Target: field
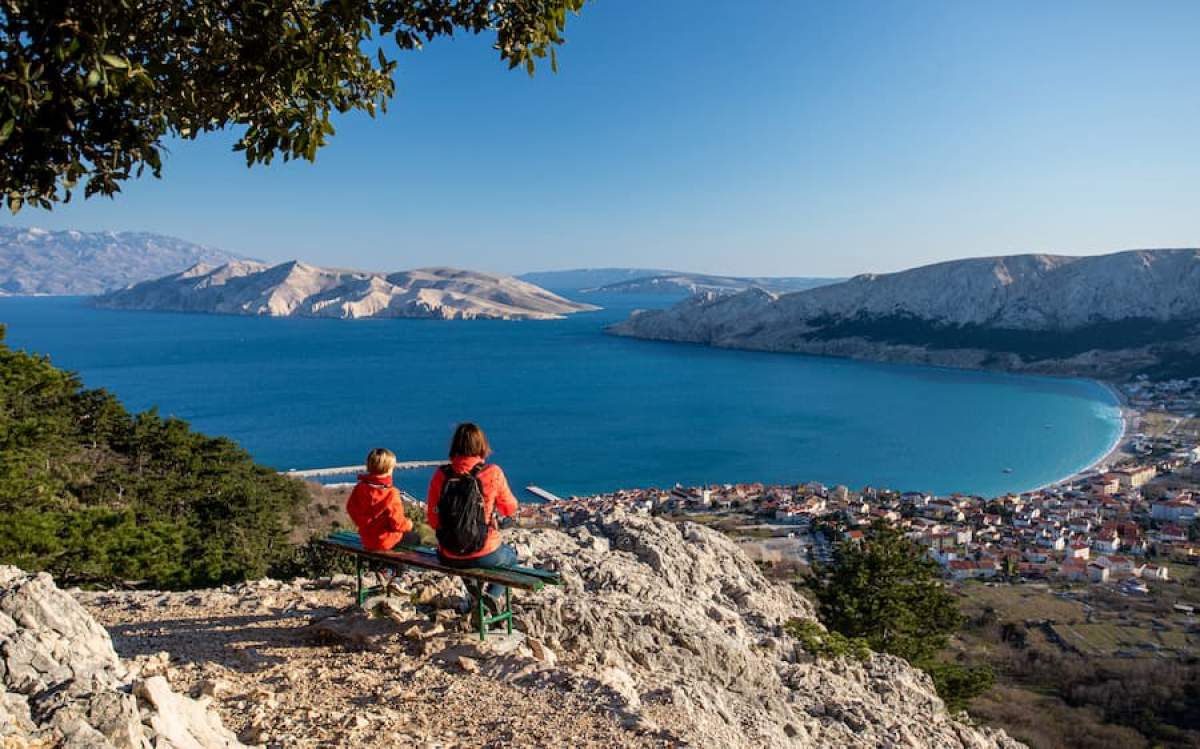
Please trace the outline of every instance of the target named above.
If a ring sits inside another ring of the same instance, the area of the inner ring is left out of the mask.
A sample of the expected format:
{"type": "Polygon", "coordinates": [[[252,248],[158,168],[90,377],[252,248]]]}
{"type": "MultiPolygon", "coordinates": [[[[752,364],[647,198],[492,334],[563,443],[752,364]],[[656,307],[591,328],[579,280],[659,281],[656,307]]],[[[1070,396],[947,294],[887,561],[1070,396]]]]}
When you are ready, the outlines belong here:
{"type": "Polygon", "coordinates": [[[990,606],[1002,621],[1049,620],[1059,622],[1083,622],[1086,618],[1085,607],[1077,600],[1058,596],[1046,586],[993,584],[970,582],[958,588],[963,611],[969,616],[980,613],[990,606]]]}
{"type": "Polygon", "coordinates": [[[1197,569],[1181,566],[1174,582],[1153,584],[1148,595],[1125,595],[1113,586],[1004,585],[970,582],[955,587],[967,623],[945,655],[955,661],[990,665],[996,676],[996,687],[970,704],[969,711],[980,722],[1004,728],[1036,749],[1071,747],[1078,749],[1140,749],[1200,746],[1200,721],[1193,707],[1200,687],[1200,619],[1175,612],[1173,605],[1200,597],[1197,569]]]}
{"type": "Polygon", "coordinates": [[[1190,634],[1181,628],[1162,629],[1145,626],[1124,626],[1106,623],[1102,624],[1057,624],[1050,627],[1062,643],[1087,656],[1102,657],[1173,657],[1200,652],[1200,635],[1190,634]]]}

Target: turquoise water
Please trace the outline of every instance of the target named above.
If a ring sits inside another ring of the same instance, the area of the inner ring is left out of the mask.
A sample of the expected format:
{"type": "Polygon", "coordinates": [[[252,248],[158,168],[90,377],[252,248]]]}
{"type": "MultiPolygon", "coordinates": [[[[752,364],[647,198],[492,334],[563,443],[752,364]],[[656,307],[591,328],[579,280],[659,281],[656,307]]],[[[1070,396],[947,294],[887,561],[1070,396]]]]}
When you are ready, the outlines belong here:
{"type": "MultiPolygon", "coordinates": [[[[603,334],[603,325],[624,318],[633,305],[662,305],[665,299],[600,299],[607,309],[550,322],[277,319],[94,310],[77,298],[0,298],[0,322],[7,323],[9,345],[51,355],[55,364],[79,371],[88,386],[109,388],[135,411],[155,406],[203,431],[233,437],[261,461],[282,469],[357,464],[369,448],[381,444],[412,460],[441,458],[455,422],[474,419],[484,426],[515,488],[532,482],[564,495],[624,487],[749,481],[867,485],[938,492],[998,493],[1032,488],[1067,475],[1103,455],[1120,431],[1120,413],[1110,391],[1092,382],[865,363],[793,355],[743,352],[617,338],[603,334]]],[[[401,482],[416,490],[428,474],[408,473],[401,482]]]]}

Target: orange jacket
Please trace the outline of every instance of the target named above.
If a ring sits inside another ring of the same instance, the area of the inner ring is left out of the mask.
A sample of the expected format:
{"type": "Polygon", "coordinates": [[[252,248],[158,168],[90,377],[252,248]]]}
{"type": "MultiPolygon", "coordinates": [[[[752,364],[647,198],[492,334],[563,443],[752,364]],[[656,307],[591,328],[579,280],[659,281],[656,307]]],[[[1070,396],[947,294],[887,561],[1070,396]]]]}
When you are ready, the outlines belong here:
{"type": "MultiPolygon", "coordinates": [[[[505,475],[498,465],[490,464],[480,471],[478,477],[482,485],[484,500],[484,516],[489,519],[489,531],[483,547],[479,552],[468,555],[457,555],[444,550],[439,550],[444,556],[459,559],[469,559],[479,557],[495,551],[501,544],[499,529],[490,522],[494,511],[507,518],[517,513],[518,503],[508,485],[505,475]]],[[[429,487],[427,498],[427,519],[430,526],[436,530],[438,526],[437,506],[444,481],[444,473],[439,469],[434,474],[429,487]]],[[[459,473],[468,473],[483,460],[477,456],[452,458],[450,464],[453,470],[459,473]]]]}
{"type": "Polygon", "coordinates": [[[390,550],[400,541],[404,534],[412,529],[412,523],[405,515],[399,491],[392,486],[392,476],[382,475],[358,474],[358,482],[347,501],[346,510],[357,527],[364,548],[371,550],[390,550]]]}

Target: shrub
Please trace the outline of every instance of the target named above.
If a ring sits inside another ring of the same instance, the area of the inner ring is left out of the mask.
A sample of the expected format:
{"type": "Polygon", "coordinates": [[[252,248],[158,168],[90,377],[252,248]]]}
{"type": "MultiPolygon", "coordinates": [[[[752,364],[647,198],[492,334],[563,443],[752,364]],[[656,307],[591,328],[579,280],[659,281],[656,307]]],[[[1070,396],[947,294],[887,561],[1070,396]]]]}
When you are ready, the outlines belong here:
{"type": "Polygon", "coordinates": [[[309,499],[303,484],[258,464],[231,440],[195,433],[183,420],[161,417],[154,411],[131,415],[106,391],[84,389],[77,376],[55,368],[48,359],[8,349],[0,325],[0,511],[7,521],[0,527],[0,562],[50,572],[65,584],[135,582],[168,588],[213,585],[261,576],[293,555],[287,536],[299,508],[309,499]]]}
{"type": "Polygon", "coordinates": [[[839,633],[825,630],[817,622],[807,619],[791,618],[784,626],[784,631],[798,641],[805,651],[817,658],[826,658],[847,657],[862,661],[868,660],[872,654],[866,639],[857,637],[847,637],[839,633]]]}

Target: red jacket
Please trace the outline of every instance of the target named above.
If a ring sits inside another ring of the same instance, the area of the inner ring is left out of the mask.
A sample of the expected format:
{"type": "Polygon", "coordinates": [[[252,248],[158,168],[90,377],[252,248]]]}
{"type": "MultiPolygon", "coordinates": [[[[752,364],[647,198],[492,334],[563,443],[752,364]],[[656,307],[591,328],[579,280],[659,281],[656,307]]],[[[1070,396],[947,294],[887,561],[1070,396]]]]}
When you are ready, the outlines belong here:
{"type": "Polygon", "coordinates": [[[387,475],[358,474],[358,482],[347,501],[346,510],[357,527],[364,548],[370,550],[390,550],[400,541],[404,534],[412,529],[412,523],[405,515],[399,491],[392,486],[392,477],[387,475]]]}
{"type": "MultiPolygon", "coordinates": [[[[482,485],[484,500],[484,516],[490,520],[494,511],[505,517],[509,517],[517,513],[518,503],[508,485],[505,475],[498,465],[490,464],[480,471],[478,477],[482,485]]],[[[438,527],[437,505],[441,495],[444,478],[443,472],[439,469],[434,474],[430,484],[427,499],[427,521],[435,531],[438,527]]],[[[444,550],[439,552],[447,557],[461,559],[477,558],[495,551],[501,544],[499,529],[490,523],[487,537],[481,550],[475,554],[465,555],[457,555],[444,550]]],[[[451,458],[451,468],[458,473],[468,473],[478,464],[482,462],[481,458],[472,456],[451,458]]]]}

